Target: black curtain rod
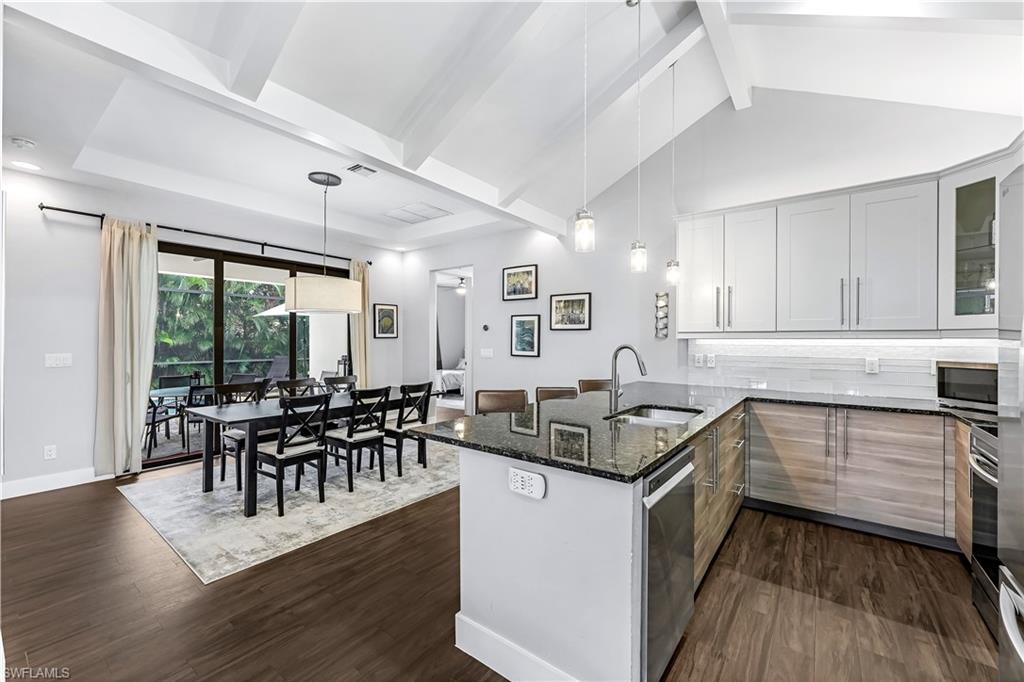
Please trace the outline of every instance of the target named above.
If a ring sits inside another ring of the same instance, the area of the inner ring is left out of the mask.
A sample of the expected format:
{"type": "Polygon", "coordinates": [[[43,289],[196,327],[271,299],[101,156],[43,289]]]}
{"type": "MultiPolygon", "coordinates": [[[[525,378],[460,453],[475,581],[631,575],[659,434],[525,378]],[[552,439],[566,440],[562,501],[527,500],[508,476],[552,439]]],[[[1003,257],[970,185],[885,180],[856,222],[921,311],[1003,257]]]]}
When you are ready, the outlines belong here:
{"type": "MultiPolygon", "coordinates": [[[[221,235],[190,229],[157,224],[156,227],[160,229],[242,243],[258,246],[261,248],[261,254],[265,255],[265,248],[269,248],[322,257],[323,253],[304,249],[232,236],[221,235]]],[[[101,224],[106,215],[46,205],[42,202],[38,205],[39,211],[48,210],[83,216],[101,219],[101,224]]],[[[345,260],[351,263],[353,259],[349,257],[327,254],[328,259],[345,260]]],[[[367,265],[372,265],[372,261],[367,261],[367,265]]]]}

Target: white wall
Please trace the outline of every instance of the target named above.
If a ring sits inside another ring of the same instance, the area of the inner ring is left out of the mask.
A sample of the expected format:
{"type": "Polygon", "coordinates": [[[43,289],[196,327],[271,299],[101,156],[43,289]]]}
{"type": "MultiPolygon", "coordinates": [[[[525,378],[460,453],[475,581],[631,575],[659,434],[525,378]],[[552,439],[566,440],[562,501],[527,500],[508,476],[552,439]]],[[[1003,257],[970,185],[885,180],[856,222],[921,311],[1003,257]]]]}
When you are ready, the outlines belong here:
{"type": "Polygon", "coordinates": [[[454,369],[459,361],[465,356],[465,329],[466,319],[465,310],[466,300],[465,296],[456,293],[454,288],[438,286],[437,291],[437,321],[438,337],[443,369],[454,369]]]}
{"type": "MultiPolygon", "coordinates": [[[[6,321],[4,471],[5,495],[81,482],[92,477],[96,383],[98,276],[100,230],[96,219],[37,210],[39,201],[47,204],[280,243],[315,250],[321,247],[321,237],[307,227],[189,197],[127,186],[118,192],[3,170],[4,189],[8,192],[6,223],[6,321]],[[50,352],[72,352],[73,367],[44,369],[43,354],[50,352]],[[45,444],[57,444],[58,458],[44,462],[41,452],[45,444]]],[[[371,260],[371,301],[402,302],[401,254],[354,245],[331,239],[330,252],[371,260]]],[[[401,343],[370,340],[371,365],[375,383],[400,383],[403,375],[401,343]]],[[[171,233],[160,239],[258,254],[258,250],[241,244],[171,233]]],[[[268,251],[267,255],[296,260],[296,254],[268,251]]]]}

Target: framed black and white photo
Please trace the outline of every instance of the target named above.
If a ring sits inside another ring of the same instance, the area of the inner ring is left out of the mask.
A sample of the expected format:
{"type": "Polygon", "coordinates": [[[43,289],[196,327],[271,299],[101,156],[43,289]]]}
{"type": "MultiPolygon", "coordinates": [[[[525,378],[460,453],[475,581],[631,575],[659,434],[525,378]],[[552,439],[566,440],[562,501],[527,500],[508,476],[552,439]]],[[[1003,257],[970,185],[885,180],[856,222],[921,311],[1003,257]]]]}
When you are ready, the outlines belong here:
{"type": "Polygon", "coordinates": [[[590,456],[589,442],[590,434],[590,427],[551,422],[549,426],[549,451],[552,459],[582,466],[589,466],[590,456]]]}
{"type": "Polygon", "coordinates": [[[510,344],[511,355],[515,357],[540,357],[540,315],[511,315],[510,344]]]}
{"type": "Polygon", "coordinates": [[[398,306],[394,304],[373,304],[373,338],[398,339],[398,306]]]}
{"type": "Polygon", "coordinates": [[[559,294],[550,296],[550,305],[549,326],[552,331],[569,330],[591,330],[591,293],[579,293],[559,294]]]}
{"type": "Polygon", "coordinates": [[[510,432],[535,437],[539,436],[538,411],[538,403],[530,403],[524,412],[513,412],[509,413],[510,424],[509,428],[510,432]]]}
{"type": "Polygon", "coordinates": [[[503,301],[534,299],[538,298],[538,268],[536,264],[509,267],[502,269],[502,297],[503,301]]]}

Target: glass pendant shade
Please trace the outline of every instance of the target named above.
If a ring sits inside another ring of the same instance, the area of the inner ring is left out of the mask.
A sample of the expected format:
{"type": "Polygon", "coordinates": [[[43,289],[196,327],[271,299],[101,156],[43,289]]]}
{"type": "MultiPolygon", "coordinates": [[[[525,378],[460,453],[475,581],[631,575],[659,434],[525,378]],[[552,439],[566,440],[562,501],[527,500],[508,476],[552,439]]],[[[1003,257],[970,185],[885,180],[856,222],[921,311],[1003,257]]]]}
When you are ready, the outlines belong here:
{"type": "Polygon", "coordinates": [[[592,214],[585,209],[581,209],[576,212],[574,227],[574,250],[578,253],[586,253],[593,252],[595,248],[596,235],[595,230],[595,222],[592,214]]]}
{"type": "Polygon", "coordinates": [[[631,243],[630,256],[630,271],[633,273],[645,273],[647,270],[647,251],[645,243],[641,241],[635,241],[631,243]]]}
{"type": "Polygon", "coordinates": [[[362,313],[362,286],[360,282],[349,279],[319,275],[309,275],[288,278],[285,288],[285,309],[290,313],[362,313]]]}
{"type": "Polygon", "coordinates": [[[669,284],[674,285],[678,284],[680,277],[680,269],[679,260],[668,260],[666,266],[666,279],[669,284]]]}

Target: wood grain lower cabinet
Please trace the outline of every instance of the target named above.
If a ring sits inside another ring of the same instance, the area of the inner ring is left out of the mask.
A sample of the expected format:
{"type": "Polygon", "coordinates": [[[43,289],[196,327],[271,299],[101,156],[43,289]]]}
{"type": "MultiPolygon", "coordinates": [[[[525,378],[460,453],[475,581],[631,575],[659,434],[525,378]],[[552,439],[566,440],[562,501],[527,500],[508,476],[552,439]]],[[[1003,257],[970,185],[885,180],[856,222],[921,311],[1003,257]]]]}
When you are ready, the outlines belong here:
{"type": "Polygon", "coordinates": [[[747,408],[749,422],[749,495],[753,498],[816,511],[834,513],[836,509],[835,485],[836,481],[836,460],[828,438],[830,409],[823,407],[754,402],[749,402],[747,408]]]}
{"type": "Polygon", "coordinates": [[[972,522],[973,506],[971,491],[971,476],[969,463],[970,443],[970,427],[957,419],[955,428],[955,536],[957,544],[968,560],[972,558],[972,538],[973,526],[972,522]]]}
{"type": "Polygon", "coordinates": [[[695,561],[694,568],[695,584],[699,584],[740,509],[745,490],[746,467],[745,410],[742,405],[727,414],[714,426],[709,429],[694,446],[695,519],[694,523],[695,561]]]}
{"type": "Polygon", "coordinates": [[[943,416],[835,408],[836,455],[836,513],[843,516],[939,536],[944,535],[944,421],[943,416]]]}

